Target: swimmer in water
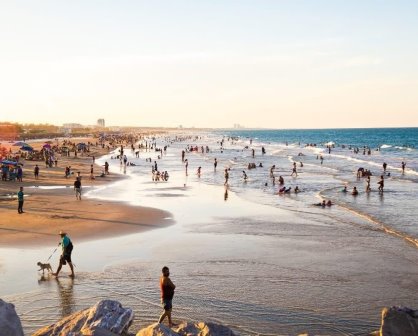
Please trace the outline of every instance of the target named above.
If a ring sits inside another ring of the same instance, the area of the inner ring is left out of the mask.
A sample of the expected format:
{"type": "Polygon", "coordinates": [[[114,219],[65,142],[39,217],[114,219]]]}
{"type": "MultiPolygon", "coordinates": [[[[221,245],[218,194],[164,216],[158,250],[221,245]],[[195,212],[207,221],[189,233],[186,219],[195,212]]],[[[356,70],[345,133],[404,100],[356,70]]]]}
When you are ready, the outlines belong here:
{"type": "Polygon", "coordinates": [[[351,194],[354,196],[357,196],[358,195],[358,191],[356,187],[354,186],[351,194]]]}

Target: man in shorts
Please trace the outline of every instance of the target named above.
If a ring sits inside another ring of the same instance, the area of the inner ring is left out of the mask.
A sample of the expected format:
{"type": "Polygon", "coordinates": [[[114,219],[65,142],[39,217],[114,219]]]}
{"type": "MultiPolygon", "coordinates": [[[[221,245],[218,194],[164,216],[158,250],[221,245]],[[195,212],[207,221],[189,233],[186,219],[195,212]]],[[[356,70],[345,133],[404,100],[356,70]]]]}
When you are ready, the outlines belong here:
{"type": "Polygon", "coordinates": [[[77,177],[74,183],[74,187],[76,198],[76,199],[81,200],[81,181],[79,177],[77,177]]]}
{"type": "Polygon", "coordinates": [[[168,317],[169,325],[170,328],[176,326],[172,322],[171,316],[172,308],[172,301],[174,294],[174,289],[177,287],[173,283],[169,277],[170,273],[168,267],[164,266],[162,269],[162,275],[160,278],[161,297],[161,301],[164,311],[160,317],[158,323],[162,323],[165,318],[168,317]]]}
{"type": "Polygon", "coordinates": [[[73,245],[70,239],[65,232],[61,231],[60,230],[59,236],[60,234],[61,239],[60,243],[58,244],[62,246],[62,253],[60,257],[60,260],[58,268],[56,272],[51,274],[53,275],[57,277],[58,277],[60,271],[62,267],[62,265],[66,265],[67,261],[71,271],[70,277],[74,278],[75,275],[71,258],[71,254],[73,249],[73,245]]]}

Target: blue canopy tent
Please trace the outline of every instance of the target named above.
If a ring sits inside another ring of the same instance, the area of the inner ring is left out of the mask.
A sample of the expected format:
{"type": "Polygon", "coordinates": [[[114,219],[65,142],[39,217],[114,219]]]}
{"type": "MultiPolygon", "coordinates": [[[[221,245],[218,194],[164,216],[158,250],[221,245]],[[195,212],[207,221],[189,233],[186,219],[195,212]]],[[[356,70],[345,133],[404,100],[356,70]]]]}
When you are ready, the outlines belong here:
{"type": "Polygon", "coordinates": [[[24,151],[29,151],[29,152],[33,151],[33,148],[31,146],[27,145],[26,146],[22,146],[20,149],[24,151]]]}

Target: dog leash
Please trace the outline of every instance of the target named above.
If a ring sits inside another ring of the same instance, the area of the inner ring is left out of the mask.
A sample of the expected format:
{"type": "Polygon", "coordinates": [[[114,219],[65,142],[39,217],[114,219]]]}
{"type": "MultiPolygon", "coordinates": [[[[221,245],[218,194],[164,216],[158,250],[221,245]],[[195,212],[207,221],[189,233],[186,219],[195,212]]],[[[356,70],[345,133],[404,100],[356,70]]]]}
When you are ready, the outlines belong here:
{"type": "Polygon", "coordinates": [[[57,251],[58,247],[56,248],[55,249],[48,259],[47,258],[47,263],[49,261],[56,251],[57,251]]]}

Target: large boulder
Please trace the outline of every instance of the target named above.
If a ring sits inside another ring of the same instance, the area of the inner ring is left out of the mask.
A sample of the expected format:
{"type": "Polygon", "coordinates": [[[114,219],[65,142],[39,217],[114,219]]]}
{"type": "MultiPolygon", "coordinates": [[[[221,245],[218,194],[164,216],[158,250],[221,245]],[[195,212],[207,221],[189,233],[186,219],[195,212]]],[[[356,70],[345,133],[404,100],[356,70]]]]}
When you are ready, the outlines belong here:
{"type": "Polygon", "coordinates": [[[109,336],[124,335],[128,333],[128,329],[132,322],[134,315],[132,309],[128,308],[123,308],[121,304],[117,301],[109,300],[102,300],[92,307],[75,313],[64,318],[57,323],[43,328],[35,332],[32,336],[57,336],[61,335],[82,336],[109,336]]]}
{"type": "Polygon", "coordinates": [[[235,336],[231,329],[222,325],[217,324],[209,322],[201,322],[193,323],[187,322],[181,324],[173,330],[162,324],[158,323],[153,324],[139,331],[135,336],[235,336]]]}
{"type": "Polygon", "coordinates": [[[413,310],[408,308],[402,307],[392,307],[390,308],[384,308],[382,312],[382,322],[380,332],[381,336],[418,336],[418,310],[413,310]]]}
{"type": "Polygon", "coordinates": [[[176,330],[177,333],[183,336],[236,336],[231,329],[225,326],[209,322],[205,322],[191,323],[187,322],[180,325],[176,330]]]}
{"type": "Polygon", "coordinates": [[[24,335],[20,319],[17,315],[13,304],[4,301],[0,299],[0,335],[18,336],[22,336],[24,335]]]}
{"type": "Polygon", "coordinates": [[[172,330],[167,326],[163,324],[159,323],[155,323],[145,328],[140,330],[136,335],[137,336],[180,336],[180,335],[172,330]]]}

